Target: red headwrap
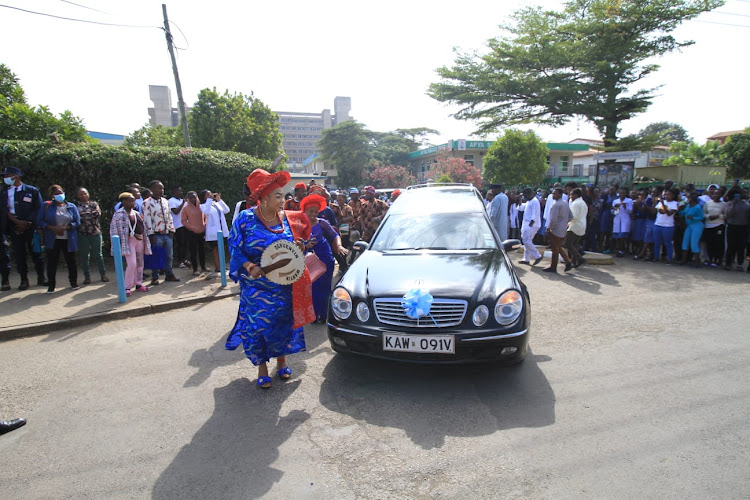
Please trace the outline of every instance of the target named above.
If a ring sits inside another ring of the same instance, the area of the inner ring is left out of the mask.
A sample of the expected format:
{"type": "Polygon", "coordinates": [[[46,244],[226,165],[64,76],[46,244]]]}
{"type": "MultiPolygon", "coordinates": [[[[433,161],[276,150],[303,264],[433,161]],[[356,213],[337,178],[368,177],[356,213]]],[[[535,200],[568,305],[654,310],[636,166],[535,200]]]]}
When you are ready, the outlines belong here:
{"type": "Polygon", "coordinates": [[[313,205],[319,205],[319,212],[326,208],[327,204],[326,199],[322,196],[318,194],[311,194],[303,198],[300,202],[300,210],[304,212],[308,206],[313,205]]]}
{"type": "Polygon", "coordinates": [[[315,193],[324,195],[328,193],[327,192],[326,189],[322,186],[315,184],[317,185],[310,186],[308,193],[313,194],[315,193]]]}
{"type": "Polygon", "coordinates": [[[256,169],[247,177],[246,182],[252,193],[257,200],[261,200],[274,189],[279,187],[283,188],[290,180],[290,174],[286,171],[281,171],[274,173],[270,173],[263,169],[256,169]]]}
{"type": "Polygon", "coordinates": [[[299,182],[295,184],[294,189],[302,189],[307,190],[307,186],[302,182],[299,182]]]}

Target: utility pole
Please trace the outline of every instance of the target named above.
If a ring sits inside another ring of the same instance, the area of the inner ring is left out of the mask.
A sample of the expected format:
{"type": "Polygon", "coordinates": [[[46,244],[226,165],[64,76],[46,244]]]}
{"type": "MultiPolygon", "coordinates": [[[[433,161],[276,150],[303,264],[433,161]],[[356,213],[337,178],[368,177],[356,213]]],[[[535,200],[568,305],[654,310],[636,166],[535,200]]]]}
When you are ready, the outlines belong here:
{"type": "Polygon", "coordinates": [[[172,37],[169,26],[166,5],[162,3],[164,22],[165,34],[172,63],[173,72],[174,74],[178,99],[178,105],[180,116],[180,120],[183,130],[186,147],[190,148],[191,144],[185,107],[176,61],[173,48],[172,37]]]}

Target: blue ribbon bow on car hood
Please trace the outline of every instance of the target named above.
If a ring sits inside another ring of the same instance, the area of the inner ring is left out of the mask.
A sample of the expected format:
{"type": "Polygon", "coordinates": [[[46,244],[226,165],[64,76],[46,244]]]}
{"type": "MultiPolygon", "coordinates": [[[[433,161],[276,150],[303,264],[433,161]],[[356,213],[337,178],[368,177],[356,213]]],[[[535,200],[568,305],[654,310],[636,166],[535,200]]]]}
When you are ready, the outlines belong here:
{"type": "Polygon", "coordinates": [[[402,297],[401,302],[404,312],[410,319],[417,319],[430,314],[430,310],[433,299],[432,295],[427,290],[420,288],[414,288],[410,290],[402,297]]]}

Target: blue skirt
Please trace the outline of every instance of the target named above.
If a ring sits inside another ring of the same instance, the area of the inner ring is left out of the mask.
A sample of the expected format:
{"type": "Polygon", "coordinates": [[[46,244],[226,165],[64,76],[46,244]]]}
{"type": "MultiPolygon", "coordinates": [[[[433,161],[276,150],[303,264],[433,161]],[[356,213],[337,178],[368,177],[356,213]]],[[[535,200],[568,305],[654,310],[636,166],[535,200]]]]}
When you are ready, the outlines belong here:
{"type": "Polygon", "coordinates": [[[632,241],[638,242],[642,242],[644,240],[646,227],[646,219],[637,218],[633,220],[631,232],[631,237],[632,241]]]}
{"type": "Polygon", "coordinates": [[[240,304],[236,322],[226,341],[226,349],[233,350],[242,344],[247,357],[256,366],[265,363],[270,359],[279,357],[305,350],[305,342],[303,328],[293,328],[292,285],[279,285],[264,278],[253,279],[243,276],[240,280],[240,304]]]}

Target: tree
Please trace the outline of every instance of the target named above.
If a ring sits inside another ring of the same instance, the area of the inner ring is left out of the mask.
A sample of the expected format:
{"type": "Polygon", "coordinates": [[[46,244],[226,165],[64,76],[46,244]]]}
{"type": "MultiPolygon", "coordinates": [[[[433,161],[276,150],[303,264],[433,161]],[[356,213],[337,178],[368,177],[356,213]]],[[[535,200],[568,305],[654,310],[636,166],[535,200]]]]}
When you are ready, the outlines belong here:
{"type": "Polygon", "coordinates": [[[0,64],[0,109],[0,138],[23,140],[49,140],[51,136],[59,140],[78,142],[84,142],[93,140],[88,136],[82,120],[66,110],[57,117],[45,106],[32,107],[27,104],[25,94],[15,74],[5,64],[0,64]]]}
{"type": "Polygon", "coordinates": [[[417,150],[422,147],[427,143],[426,136],[430,134],[440,134],[437,130],[425,127],[419,127],[408,129],[397,129],[394,131],[384,133],[380,132],[368,131],[371,136],[371,156],[378,162],[382,164],[405,164],[408,158],[408,154],[417,150]]]}
{"type": "Polygon", "coordinates": [[[24,92],[16,75],[4,64],[0,64],[0,97],[1,95],[0,104],[11,105],[15,103],[23,104],[27,104],[24,92]]]}
{"type": "Polygon", "coordinates": [[[398,134],[412,143],[416,149],[430,145],[426,137],[428,135],[438,135],[441,133],[434,129],[426,127],[415,127],[417,128],[400,129],[396,129],[395,133],[398,134]]]}
{"type": "Polygon", "coordinates": [[[482,177],[480,169],[474,166],[461,158],[455,158],[446,153],[442,153],[436,158],[436,163],[431,166],[430,171],[430,175],[433,179],[448,176],[452,181],[450,182],[473,184],[477,189],[481,189],[482,177]]]}
{"type": "Polygon", "coordinates": [[[125,138],[124,145],[128,146],[151,147],[181,147],[185,145],[184,135],[181,127],[168,127],[160,125],[155,125],[146,124],[146,125],[130,134],[125,138]]]}
{"type": "Polygon", "coordinates": [[[453,179],[447,174],[442,174],[436,181],[437,183],[446,184],[454,183],[453,179]]]}
{"type": "Polygon", "coordinates": [[[404,187],[415,184],[416,180],[406,167],[394,165],[381,165],[376,163],[373,170],[367,174],[371,184],[377,188],[385,188],[404,187]]]}
{"type": "Polygon", "coordinates": [[[607,146],[616,141],[620,123],[646,110],[656,95],[657,88],[632,89],[660,67],[650,61],[654,58],[692,44],[692,41],[679,42],[670,34],[683,22],[722,5],[724,0],[570,0],[560,12],[531,8],[518,9],[513,16],[514,23],[504,27],[511,35],[488,40],[489,53],[485,55],[459,53],[452,68],[442,67],[437,70],[442,82],[430,84],[428,95],[438,100],[463,106],[454,116],[459,119],[479,121],[478,134],[488,134],[504,126],[533,122],[560,126],[576,116],[588,119],[599,129],[607,146]]]}
{"type": "Polygon", "coordinates": [[[676,123],[666,122],[656,122],[650,124],[638,133],[638,137],[642,139],[646,139],[651,137],[655,137],[655,141],[659,145],[669,146],[673,142],[682,142],[691,143],[692,139],[684,128],[676,123]]]}
{"type": "Polygon", "coordinates": [[[252,94],[246,96],[240,93],[231,94],[227,91],[220,95],[215,88],[200,90],[197,100],[188,116],[192,146],[227,151],[241,152],[262,159],[273,159],[282,152],[281,144],[282,136],[279,130],[278,116],[266,105],[252,94]]]}
{"type": "Polygon", "coordinates": [[[376,132],[367,130],[367,132],[370,137],[370,155],[375,162],[382,164],[405,164],[408,158],[408,154],[418,149],[418,146],[398,133],[390,132],[376,132]]]}
{"type": "Polygon", "coordinates": [[[750,129],[747,129],[744,134],[736,134],[729,137],[723,147],[722,151],[725,163],[727,166],[727,173],[730,177],[735,178],[746,179],[750,178],[750,129]]]}
{"type": "Polygon", "coordinates": [[[348,120],[329,129],[323,130],[321,138],[318,142],[318,147],[321,152],[320,161],[337,169],[339,187],[358,186],[362,184],[364,168],[370,164],[370,135],[363,125],[355,120],[348,120]]]}
{"type": "Polygon", "coordinates": [[[491,183],[499,183],[509,185],[536,185],[542,181],[548,168],[547,161],[549,150],[545,143],[532,131],[523,132],[518,130],[510,129],[505,131],[504,136],[500,138],[490,146],[484,159],[484,178],[491,183]]]}
{"type": "Polygon", "coordinates": [[[705,145],[701,145],[697,143],[674,142],[670,147],[670,151],[677,154],[664,159],[663,166],[682,165],[691,165],[706,166],[717,165],[721,163],[722,147],[718,141],[707,141],[705,145]]]}

